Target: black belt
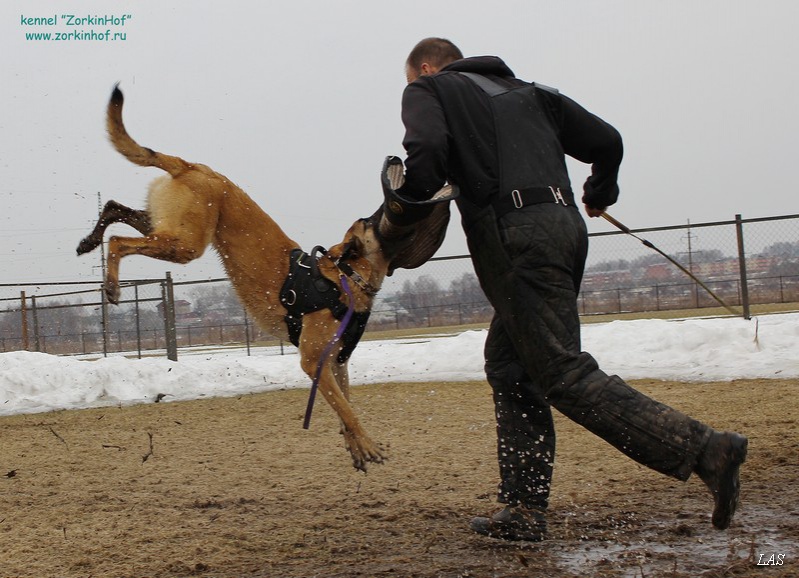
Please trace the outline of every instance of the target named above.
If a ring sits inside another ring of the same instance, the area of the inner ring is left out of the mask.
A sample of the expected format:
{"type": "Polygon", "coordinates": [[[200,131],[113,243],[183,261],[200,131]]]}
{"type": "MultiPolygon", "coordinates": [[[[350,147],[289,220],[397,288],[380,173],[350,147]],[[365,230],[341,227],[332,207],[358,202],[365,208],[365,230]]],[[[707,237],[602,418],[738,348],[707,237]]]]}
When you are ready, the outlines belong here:
{"type": "Polygon", "coordinates": [[[553,203],[576,207],[573,192],[567,188],[563,189],[556,187],[534,187],[525,189],[515,189],[511,193],[498,196],[492,203],[496,216],[499,217],[509,212],[520,209],[530,205],[546,203],[553,203]]]}

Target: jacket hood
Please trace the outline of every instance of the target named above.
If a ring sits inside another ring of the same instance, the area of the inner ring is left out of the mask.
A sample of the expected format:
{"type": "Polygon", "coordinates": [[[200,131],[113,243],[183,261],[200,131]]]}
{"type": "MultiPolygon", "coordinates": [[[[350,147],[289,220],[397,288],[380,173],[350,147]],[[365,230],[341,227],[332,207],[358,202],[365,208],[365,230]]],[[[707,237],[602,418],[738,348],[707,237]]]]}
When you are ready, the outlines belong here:
{"type": "Polygon", "coordinates": [[[476,57],[470,57],[455,61],[442,68],[441,72],[447,71],[466,72],[470,72],[478,74],[490,74],[505,77],[515,77],[514,73],[504,62],[501,58],[494,56],[480,56],[476,57]]]}

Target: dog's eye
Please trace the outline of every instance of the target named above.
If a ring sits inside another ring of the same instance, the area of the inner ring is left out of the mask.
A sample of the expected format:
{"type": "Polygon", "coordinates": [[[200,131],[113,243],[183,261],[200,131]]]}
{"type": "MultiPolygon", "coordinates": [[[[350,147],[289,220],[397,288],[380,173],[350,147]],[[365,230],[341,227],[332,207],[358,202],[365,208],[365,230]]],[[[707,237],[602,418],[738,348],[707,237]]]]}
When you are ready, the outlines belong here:
{"type": "Polygon", "coordinates": [[[354,255],[355,249],[355,245],[352,240],[345,245],[340,258],[342,260],[346,260],[352,258],[354,255]]]}

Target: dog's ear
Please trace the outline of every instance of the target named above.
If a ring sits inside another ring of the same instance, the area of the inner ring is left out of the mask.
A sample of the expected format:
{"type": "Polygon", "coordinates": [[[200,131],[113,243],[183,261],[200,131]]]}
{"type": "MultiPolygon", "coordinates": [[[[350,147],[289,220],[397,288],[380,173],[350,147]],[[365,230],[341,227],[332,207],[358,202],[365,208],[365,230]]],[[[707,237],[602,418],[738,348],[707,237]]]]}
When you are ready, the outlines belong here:
{"type": "Polygon", "coordinates": [[[348,242],[344,245],[342,253],[339,259],[342,261],[346,261],[355,260],[363,256],[364,250],[363,241],[357,236],[353,235],[348,242]]]}

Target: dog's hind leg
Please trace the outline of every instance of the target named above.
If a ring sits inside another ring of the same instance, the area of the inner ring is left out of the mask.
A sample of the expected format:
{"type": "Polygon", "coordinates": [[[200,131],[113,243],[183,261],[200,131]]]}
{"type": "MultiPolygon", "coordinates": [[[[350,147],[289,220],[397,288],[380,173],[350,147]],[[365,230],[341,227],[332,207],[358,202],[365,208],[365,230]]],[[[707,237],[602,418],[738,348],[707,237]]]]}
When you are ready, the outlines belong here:
{"type": "Polygon", "coordinates": [[[205,245],[168,234],[152,233],[146,236],[137,238],[112,236],[109,240],[105,285],[104,289],[108,298],[111,303],[117,304],[120,296],[119,279],[119,268],[120,260],[126,256],[135,254],[181,264],[187,263],[199,257],[204,253],[205,245]]]}
{"type": "Polygon", "coordinates": [[[149,212],[142,210],[135,210],[114,201],[110,200],[105,205],[96,225],[90,234],[81,240],[77,248],[77,254],[81,255],[93,250],[101,244],[106,228],[113,223],[121,223],[129,225],[135,229],[143,235],[147,235],[152,232],[152,227],[149,212]]]}

